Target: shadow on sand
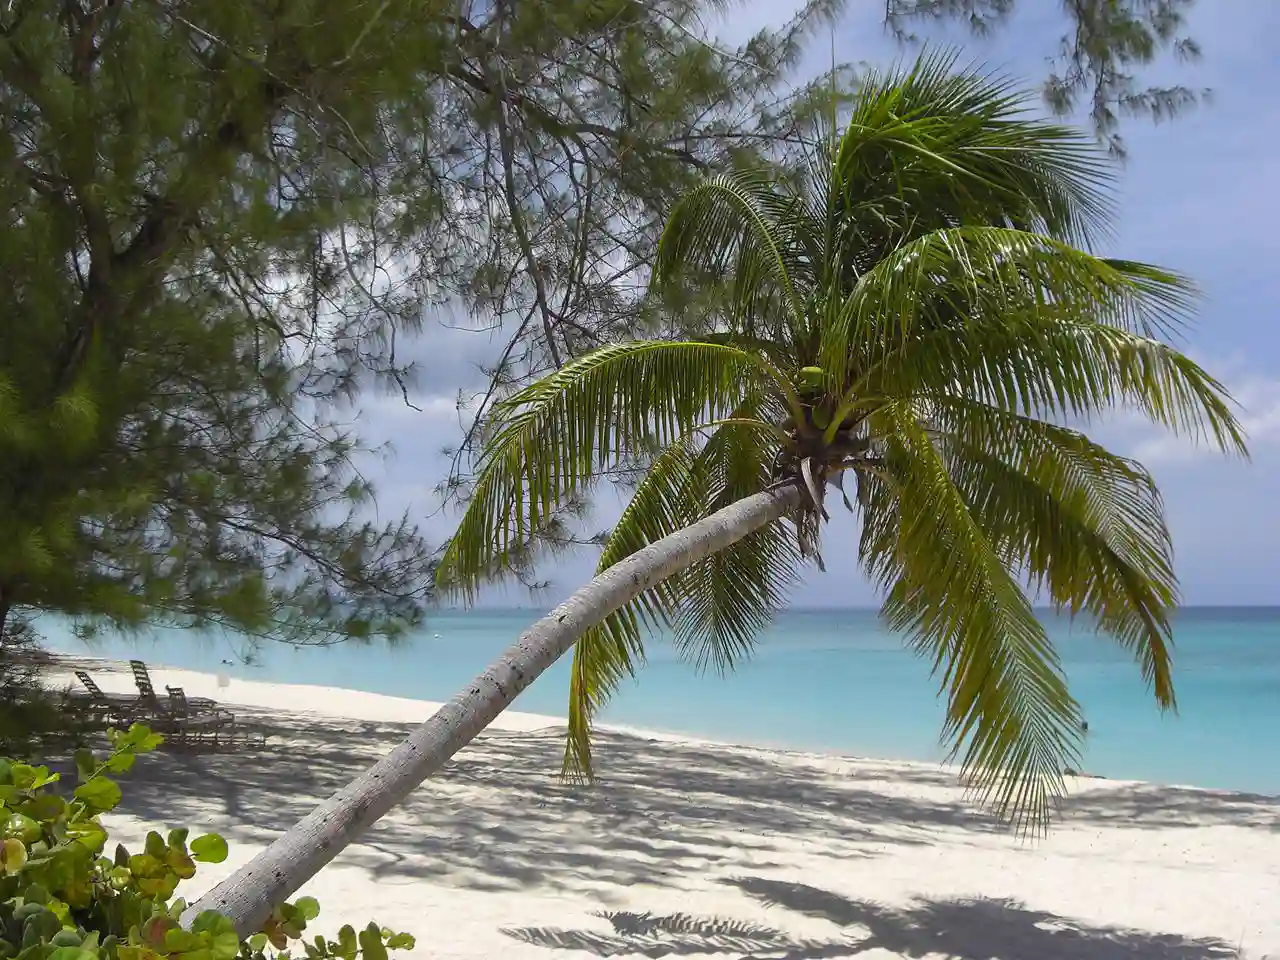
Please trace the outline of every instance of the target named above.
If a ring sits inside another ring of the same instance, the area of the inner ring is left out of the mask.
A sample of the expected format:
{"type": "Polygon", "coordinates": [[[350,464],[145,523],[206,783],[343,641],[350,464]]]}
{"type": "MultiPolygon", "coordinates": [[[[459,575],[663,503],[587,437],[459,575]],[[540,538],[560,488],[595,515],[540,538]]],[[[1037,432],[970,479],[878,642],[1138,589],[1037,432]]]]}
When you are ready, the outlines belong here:
{"type": "MultiPolygon", "coordinates": [[[[601,781],[590,787],[569,787],[556,779],[562,755],[562,730],[552,728],[528,734],[485,734],[365,834],[342,858],[383,878],[432,877],[462,888],[489,890],[530,889],[600,892],[601,884],[676,883],[691,871],[734,875],[766,870],[798,844],[820,843],[825,854],[846,859],[874,857],[899,845],[969,842],[1005,828],[966,804],[947,771],[912,768],[835,774],[798,755],[761,755],[734,748],[662,742],[605,732],[597,745],[601,781]],[[885,789],[885,779],[922,779],[926,797],[905,797],[885,789]],[[739,843],[725,843],[725,833],[742,835],[739,843]]],[[[126,788],[123,812],[163,825],[199,824],[242,842],[267,842],[406,736],[409,725],[239,711],[242,721],[256,722],[273,736],[267,747],[244,754],[159,754],[140,763],[126,788]]],[[[1066,818],[1075,822],[1163,827],[1229,823],[1264,830],[1280,830],[1280,800],[1196,791],[1116,786],[1083,794],[1067,804],[1066,818]]]]}
{"type": "MultiPolygon", "coordinates": [[[[383,877],[436,877],[463,888],[498,890],[531,888],[599,891],[601,882],[622,885],[674,881],[690,870],[768,867],[773,851],[814,836],[845,858],[874,856],[888,845],[934,843],[939,831],[997,831],[1001,827],[960,800],[932,802],[883,795],[853,779],[835,779],[813,768],[757,758],[738,751],[677,745],[609,733],[599,739],[602,780],[588,788],[565,785],[558,778],[563,746],[561,729],[523,734],[485,734],[377,824],[342,857],[383,877]],[[724,830],[743,834],[739,844],[725,845],[724,830]]],[[[166,825],[201,823],[233,840],[264,842],[289,827],[406,735],[410,726],[276,715],[257,718],[271,736],[267,747],[250,753],[197,755],[160,753],[139,763],[125,788],[121,812],[166,825]]]]}
{"type": "Polygon", "coordinates": [[[655,958],[683,956],[729,956],[744,960],[817,960],[852,957],[877,949],[908,958],[936,957],[951,960],[1225,960],[1237,954],[1225,941],[1155,934],[1126,928],[1092,926],[1025,907],[1016,901],[985,899],[941,900],[918,899],[906,907],[893,908],[847,897],[806,885],[750,876],[726,881],[766,907],[786,910],[828,922],[839,930],[830,938],[801,938],[765,925],[722,918],[613,912],[595,914],[613,929],[609,931],[524,928],[503,931],[515,940],[556,950],[579,951],[597,957],[636,956],[655,958]]]}

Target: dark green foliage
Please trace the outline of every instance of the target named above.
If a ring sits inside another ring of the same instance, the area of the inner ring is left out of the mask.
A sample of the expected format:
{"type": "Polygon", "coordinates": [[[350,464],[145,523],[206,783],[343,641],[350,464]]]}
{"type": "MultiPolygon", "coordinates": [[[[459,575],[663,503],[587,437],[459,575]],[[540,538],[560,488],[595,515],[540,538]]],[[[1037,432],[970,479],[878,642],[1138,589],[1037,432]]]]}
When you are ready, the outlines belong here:
{"type": "MultiPolygon", "coordinates": [[[[330,404],[389,366],[385,338],[404,321],[391,298],[361,295],[369,258],[358,250],[344,266],[353,279],[344,281],[321,241],[349,219],[374,215],[367,166],[379,158],[360,151],[395,109],[412,112],[425,95],[413,64],[361,53],[389,47],[391,34],[429,59],[435,33],[403,33],[406,23],[369,17],[364,5],[294,2],[271,10],[253,3],[154,5],[35,1],[6,6],[0,18],[0,266],[7,281],[0,293],[0,625],[13,610],[54,612],[78,618],[83,626],[224,625],[255,635],[305,642],[399,632],[417,620],[423,607],[431,554],[409,524],[368,525],[358,512],[371,493],[351,464],[358,444],[330,404]]],[[[422,4],[398,4],[397,20],[426,11],[422,4]]]]}
{"type": "Polygon", "coordinates": [[[804,118],[775,92],[822,4],[736,50],[715,50],[700,40],[704,1],[458,4],[452,0],[364,0],[137,4],[27,0],[0,11],[0,265],[7,279],[0,302],[0,623],[11,610],[62,612],[90,626],[224,625],[248,634],[308,643],[402,631],[419,617],[430,579],[430,552],[406,522],[376,528],[361,521],[371,490],[351,464],[360,444],[335,404],[372,385],[402,391],[411,372],[397,356],[397,336],[417,330],[426,308],[449,303],[489,323],[511,320],[495,390],[650,319],[637,314],[629,276],[648,261],[665,210],[701,167],[759,153],[803,128],[804,118]]]}
{"type": "Polygon", "coordinates": [[[189,831],[149,832],[142,852],[131,854],[122,845],[106,856],[108,834],[98,818],[118,806],[122,791],[107,774],[128,772],[138,756],[154,750],[162,738],[137,724],[126,732],[110,730],[111,752],[102,760],[83,750],[75,755],[79,784],[69,796],[58,792],[59,775],[37,767],[0,759],[0,960],[263,960],[270,955],[287,957],[290,944],[300,945],[307,958],[386,960],[388,950],[413,949],[414,938],[371,925],[360,931],[344,926],[336,940],[301,940],[308,924],[319,915],[319,905],[309,897],[276,908],[264,931],[242,942],[228,919],[210,911],[181,922],[187,905],[173,896],[181,883],[195,876],[197,862],[220,862],[227,857],[227,843],[214,833],[188,840],[189,831]]]}
{"type": "Polygon", "coordinates": [[[39,680],[39,669],[45,656],[38,646],[36,635],[24,617],[12,616],[0,630],[0,755],[25,757],[52,745],[81,741],[90,731],[90,719],[65,692],[47,689],[39,680]]]}

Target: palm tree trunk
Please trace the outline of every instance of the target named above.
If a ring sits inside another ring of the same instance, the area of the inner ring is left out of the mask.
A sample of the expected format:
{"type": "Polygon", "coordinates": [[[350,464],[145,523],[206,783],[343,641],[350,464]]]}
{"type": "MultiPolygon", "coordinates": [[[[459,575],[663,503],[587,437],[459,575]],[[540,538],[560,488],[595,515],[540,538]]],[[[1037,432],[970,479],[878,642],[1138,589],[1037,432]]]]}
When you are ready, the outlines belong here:
{"type": "Polygon", "coordinates": [[[580,636],[643,591],[795,510],[803,500],[798,486],[752,495],[648,546],[603,572],[523,634],[514,646],[418,728],[393,751],[330,798],[189,909],[183,920],[190,922],[200,911],[215,910],[232,920],[242,938],[260,930],[275,906],[286,900],[358,836],[452,758],[513,702],[517,695],[573,646],[580,636]]]}

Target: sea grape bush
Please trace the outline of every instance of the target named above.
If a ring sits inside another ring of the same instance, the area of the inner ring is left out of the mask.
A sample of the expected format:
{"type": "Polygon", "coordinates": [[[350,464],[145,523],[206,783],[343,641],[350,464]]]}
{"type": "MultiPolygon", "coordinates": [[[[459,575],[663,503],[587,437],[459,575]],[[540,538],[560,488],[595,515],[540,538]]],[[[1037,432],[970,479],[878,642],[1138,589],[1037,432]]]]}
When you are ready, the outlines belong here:
{"type": "Polygon", "coordinates": [[[209,910],[184,927],[180,920],[188,905],[174,895],[179,885],[195,875],[197,862],[222,862],[228,853],[224,838],[210,833],[189,840],[187,829],[174,830],[165,837],[150,831],[142,852],[133,854],[118,844],[112,857],[104,855],[109,837],[99,818],[121,801],[121,789],[109,775],[127,772],[139,756],[154,750],[163,739],[144,726],[135,724],[127,731],[109,730],[110,753],[101,760],[85,749],[74,755],[79,783],[68,797],[58,791],[60,776],[47,768],[0,758],[0,960],[286,960],[299,947],[310,960],[387,960],[389,950],[412,949],[414,938],[372,924],[360,931],[344,926],[336,939],[303,939],[307,924],[319,915],[319,905],[307,897],[278,907],[262,932],[242,941],[229,919],[209,910]]]}

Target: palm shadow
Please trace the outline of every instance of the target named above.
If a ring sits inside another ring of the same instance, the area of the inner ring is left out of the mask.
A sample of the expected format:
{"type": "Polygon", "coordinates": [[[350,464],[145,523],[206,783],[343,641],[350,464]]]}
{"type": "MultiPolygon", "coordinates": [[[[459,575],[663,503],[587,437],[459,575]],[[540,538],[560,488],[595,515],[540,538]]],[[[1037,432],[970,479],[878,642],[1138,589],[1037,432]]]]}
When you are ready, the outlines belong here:
{"type": "Polygon", "coordinates": [[[917,898],[906,906],[891,907],[842,895],[805,884],[755,877],[725,880],[766,908],[785,910],[834,925],[840,932],[828,938],[803,938],[761,923],[728,918],[613,912],[593,914],[607,922],[611,930],[540,928],[509,929],[502,932],[521,942],[557,950],[578,951],[600,957],[734,956],[740,960],[819,960],[856,956],[875,950],[906,958],[936,957],[951,960],[1224,960],[1240,956],[1231,944],[1216,938],[1193,938],[1116,926],[1099,926],[1033,909],[1015,900],[984,898],[942,899],[917,898]]]}
{"type": "Polygon", "coordinates": [[[745,960],[819,960],[852,956],[860,948],[856,940],[800,938],[766,925],[728,918],[704,917],[681,913],[661,915],[646,913],[602,911],[591,914],[609,924],[609,931],[531,927],[502,930],[505,935],[527,944],[558,950],[579,952],[600,957],[616,957],[735,956],[745,960]]]}
{"type": "MultiPolygon", "coordinates": [[[[487,731],[342,853],[342,862],[367,869],[378,881],[413,877],[481,891],[537,889],[587,893],[609,907],[620,904],[613,896],[638,883],[681,888],[697,873],[737,876],[768,870],[788,860],[798,846],[818,845],[829,857],[866,859],[937,844],[1000,842],[1007,828],[969,803],[952,770],[921,765],[834,763],[832,757],[689,742],[666,742],[606,729],[597,735],[598,782],[587,789],[564,784],[557,776],[563,754],[563,726],[524,732],[487,731]]],[[[196,754],[166,753],[147,758],[126,778],[123,813],[155,825],[201,824],[241,843],[267,843],[407,736],[413,725],[234,707],[239,723],[270,735],[262,750],[196,754]]],[[[1187,829],[1222,823],[1268,833],[1280,829],[1278,798],[1118,783],[1070,797],[1062,820],[1084,825],[1187,829]]]]}
{"type": "MultiPolygon", "coordinates": [[[[590,788],[566,784],[557,777],[564,745],[562,727],[525,733],[486,732],[341,854],[343,862],[367,868],[377,879],[434,879],[459,887],[488,891],[538,888],[598,892],[602,884],[619,890],[636,883],[679,885],[691,873],[712,868],[729,873],[766,867],[798,842],[819,841],[843,858],[876,857],[895,847],[935,844],[948,834],[997,833],[1001,825],[954,796],[925,799],[883,794],[872,781],[834,775],[815,766],[704,745],[662,743],[602,730],[597,745],[603,776],[590,788]]],[[[169,827],[198,821],[235,842],[267,843],[407,735],[409,725],[237,710],[237,717],[271,735],[266,747],[251,753],[159,754],[145,758],[124,781],[124,801],[118,812],[169,827]]]]}

